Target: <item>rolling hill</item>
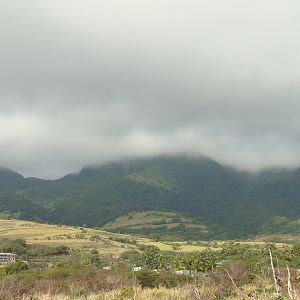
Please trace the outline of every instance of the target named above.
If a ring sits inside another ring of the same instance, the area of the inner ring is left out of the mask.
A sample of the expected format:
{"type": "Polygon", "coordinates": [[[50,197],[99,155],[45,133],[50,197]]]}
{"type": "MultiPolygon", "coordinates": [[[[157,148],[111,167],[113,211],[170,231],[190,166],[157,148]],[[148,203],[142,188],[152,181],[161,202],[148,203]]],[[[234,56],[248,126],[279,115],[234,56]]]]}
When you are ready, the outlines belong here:
{"type": "Polygon", "coordinates": [[[187,239],[203,239],[242,238],[258,234],[273,233],[300,233],[300,170],[268,170],[256,175],[234,170],[205,157],[190,157],[183,155],[179,156],[162,156],[146,159],[139,159],[110,163],[97,167],[86,167],[76,174],[70,174],[57,180],[43,180],[35,178],[26,178],[15,172],[5,169],[0,169],[0,210],[6,214],[25,219],[80,226],[102,227],[108,230],[130,233],[146,234],[160,237],[164,235],[187,239]],[[167,217],[152,222],[140,223],[135,226],[129,224],[137,216],[131,213],[148,213],[153,212],[172,213],[177,222],[171,222],[167,217]],[[121,219],[122,226],[109,228],[108,225],[121,219]],[[195,224],[198,226],[191,226],[187,224],[195,224]]]}

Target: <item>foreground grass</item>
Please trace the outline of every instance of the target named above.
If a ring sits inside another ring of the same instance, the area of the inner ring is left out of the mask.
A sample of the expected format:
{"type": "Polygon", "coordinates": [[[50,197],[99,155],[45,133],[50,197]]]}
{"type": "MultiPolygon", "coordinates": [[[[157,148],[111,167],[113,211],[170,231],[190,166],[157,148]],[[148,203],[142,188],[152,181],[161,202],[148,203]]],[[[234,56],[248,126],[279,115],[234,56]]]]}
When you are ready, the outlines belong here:
{"type": "MultiPolygon", "coordinates": [[[[87,267],[81,269],[69,276],[65,273],[66,269],[49,269],[47,277],[36,274],[25,272],[5,277],[0,283],[0,300],[36,300],[40,299],[45,300],[125,300],[183,300],[187,299],[194,300],[222,300],[235,300],[250,299],[261,300],[272,299],[276,300],[299,299],[300,292],[299,281],[296,276],[296,269],[291,270],[292,278],[291,284],[292,288],[293,298],[289,298],[287,294],[287,273],[282,269],[280,270],[281,278],[281,283],[279,291],[280,297],[274,297],[274,284],[271,271],[269,268],[259,275],[254,276],[251,281],[246,267],[242,265],[236,265],[231,267],[226,271],[223,269],[217,269],[213,271],[203,272],[192,278],[190,277],[180,281],[178,280],[172,284],[172,277],[165,277],[169,281],[161,281],[159,285],[148,285],[142,288],[143,284],[139,281],[141,277],[130,277],[131,273],[127,273],[126,269],[119,268],[114,270],[105,271],[99,270],[95,273],[91,273],[91,269],[87,267]]],[[[147,283],[151,284],[149,277],[147,283]]]]}
{"type": "MultiPolygon", "coordinates": [[[[78,296],[68,296],[61,294],[54,295],[46,294],[37,294],[33,296],[23,297],[22,300],[134,300],[188,300],[211,300],[215,299],[234,300],[242,300],[247,299],[247,297],[237,292],[233,292],[230,296],[223,298],[217,298],[211,294],[211,287],[207,286],[208,287],[201,287],[201,291],[198,287],[183,287],[167,289],[165,288],[143,289],[139,288],[135,289],[128,289],[116,290],[105,292],[93,294],[78,296]]],[[[264,300],[268,300],[275,299],[273,292],[264,292],[249,299],[264,300]]],[[[296,300],[300,299],[299,297],[295,296],[294,299],[296,300]]]]}
{"type": "MultiPolygon", "coordinates": [[[[88,295],[84,296],[72,297],[64,295],[35,295],[33,299],[50,300],[70,300],[68,299],[76,300],[74,299],[81,300],[119,300],[123,299],[148,300],[172,299],[177,300],[182,300],[193,299],[192,296],[191,291],[187,289],[181,288],[165,289],[167,288],[143,289],[138,288],[136,289],[129,289],[117,290],[106,292],[88,295]]],[[[24,298],[24,300],[28,300],[33,298],[24,298]]]]}

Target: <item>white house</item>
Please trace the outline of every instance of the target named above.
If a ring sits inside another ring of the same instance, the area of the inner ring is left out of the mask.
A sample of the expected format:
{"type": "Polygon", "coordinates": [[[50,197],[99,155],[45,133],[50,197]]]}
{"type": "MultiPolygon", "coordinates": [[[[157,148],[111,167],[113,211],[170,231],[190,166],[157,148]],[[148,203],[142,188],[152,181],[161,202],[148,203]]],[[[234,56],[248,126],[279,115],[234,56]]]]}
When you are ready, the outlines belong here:
{"type": "Polygon", "coordinates": [[[16,254],[10,253],[0,253],[0,263],[6,263],[15,262],[16,260],[16,254]]]}
{"type": "Polygon", "coordinates": [[[193,275],[197,274],[197,270],[178,270],[174,272],[177,274],[180,275],[193,275]]]}

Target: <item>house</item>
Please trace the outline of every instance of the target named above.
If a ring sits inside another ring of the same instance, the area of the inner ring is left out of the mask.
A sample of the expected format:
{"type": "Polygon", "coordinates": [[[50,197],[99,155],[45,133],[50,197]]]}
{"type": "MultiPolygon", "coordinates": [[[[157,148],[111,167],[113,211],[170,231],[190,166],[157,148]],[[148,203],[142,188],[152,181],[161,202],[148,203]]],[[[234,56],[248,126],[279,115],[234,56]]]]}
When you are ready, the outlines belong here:
{"type": "Polygon", "coordinates": [[[178,270],[174,272],[177,274],[180,275],[193,275],[197,274],[197,270],[178,270]]]}
{"type": "Polygon", "coordinates": [[[0,263],[8,263],[15,262],[16,260],[16,254],[10,253],[0,253],[0,263]]]}

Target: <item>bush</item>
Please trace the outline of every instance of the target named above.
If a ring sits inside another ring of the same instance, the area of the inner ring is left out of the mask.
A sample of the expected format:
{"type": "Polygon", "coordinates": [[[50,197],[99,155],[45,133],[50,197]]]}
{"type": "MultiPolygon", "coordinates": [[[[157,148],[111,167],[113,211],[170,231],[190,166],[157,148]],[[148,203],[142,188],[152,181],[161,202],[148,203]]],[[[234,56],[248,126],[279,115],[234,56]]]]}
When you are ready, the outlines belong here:
{"type": "Polygon", "coordinates": [[[70,248],[66,246],[63,245],[54,247],[47,245],[32,245],[30,250],[27,251],[27,255],[35,257],[49,256],[60,255],[65,255],[69,254],[70,248]]]}
{"type": "Polygon", "coordinates": [[[57,268],[50,269],[47,273],[47,277],[53,279],[62,279],[71,276],[72,272],[72,270],[67,268],[59,267],[55,267],[57,268]]]}
{"type": "Polygon", "coordinates": [[[114,237],[109,237],[110,240],[119,242],[120,243],[130,244],[133,245],[137,245],[137,241],[133,239],[128,238],[114,237]]]}
{"type": "Polygon", "coordinates": [[[0,241],[0,252],[6,252],[15,253],[19,255],[25,255],[28,248],[28,245],[27,245],[25,240],[20,239],[12,240],[6,239],[4,239],[0,241]]]}
{"type": "Polygon", "coordinates": [[[9,264],[10,265],[5,266],[4,270],[4,274],[7,275],[8,275],[21,272],[22,271],[27,270],[29,269],[28,265],[24,262],[20,261],[21,262],[17,262],[9,264]]]}
{"type": "Polygon", "coordinates": [[[172,273],[161,273],[160,276],[159,280],[159,284],[165,286],[169,288],[174,287],[188,283],[191,279],[192,277],[189,275],[180,275],[172,273]]]}
{"type": "Polygon", "coordinates": [[[172,244],[172,249],[175,250],[180,250],[181,249],[181,245],[177,243],[173,243],[175,244],[172,244]]]}
{"type": "Polygon", "coordinates": [[[90,253],[94,255],[99,255],[99,251],[96,249],[91,249],[90,253]]]}
{"type": "Polygon", "coordinates": [[[152,288],[158,285],[159,283],[159,274],[153,271],[145,269],[142,269],[136,273],[136,277],[139,283],[142,287],[150,287],[152,288]]]}
{"type": "Polygon", "coordinates": [[[120,255],[120,259],[128,261],[131,263],[135,263],[135,264],[139,263],[141,259],[141,255],[138,251],[134,250],[129,250],[124,252],[120,255]]]}

